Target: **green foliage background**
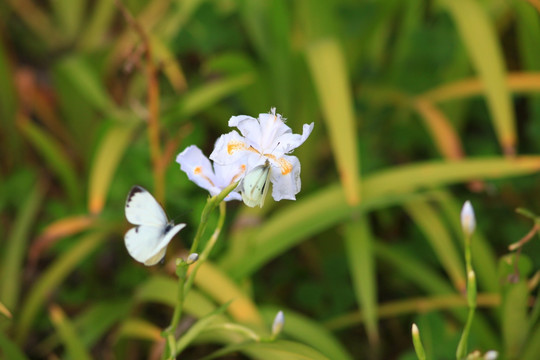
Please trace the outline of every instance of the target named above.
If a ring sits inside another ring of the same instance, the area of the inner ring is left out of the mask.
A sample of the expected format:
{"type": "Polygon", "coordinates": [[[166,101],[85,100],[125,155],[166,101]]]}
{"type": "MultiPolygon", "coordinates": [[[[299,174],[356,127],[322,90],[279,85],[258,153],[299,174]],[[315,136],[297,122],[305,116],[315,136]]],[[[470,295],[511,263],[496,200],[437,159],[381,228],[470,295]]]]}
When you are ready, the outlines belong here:
{"type": "Polygon", "coordinates": [[[160,333],[170,319],[175,301],[174,260],[186,256],[208,194],[187,180],[173,159],[187,146],[195,143],[208,155],[231,115],[258,115],[275,106],[296,134],[304,123],[315,122],[314,132],[296,153],[302,164],[302,190],[295,201],[267,202],[261,211],[230,202],[225,228],[208,265],[197,274],[195,288],[186,301],[186,326],[212,313],[213,326],[200,327],[180,358],[197,359],[213,353],[226,359],[414,359],[409,326],[416,321],[429,359],[453,359],[466,316],[465,272],[459,211],[465,199],[472,200],[479,226],[473,240],[473,263],[479,282],[478,310],[469,341],[470,350],[498,350],[502,359],[535,359],[540,350],[539,309],[536,299],[540,245],[534,235],[518,255],[507,247],[527,234],[536,222],[513,212],[519,206],[539,214],[540,124],[540,7],[538,1],[423,0],[395,1],[124,0],[123,5],[111,0],[7,0],[0,3],[0,237],[0,352],[6,359],[59,358],[158,358],[163,344],[160,333]],[[170,244],[165,265],[148,269],[134,262],[123,247],[125,197],[134,183],[148,188],[165,206],[170,217],[189,226],[170,244]],[[286,325],[278,341],[257,343],[236,332],[220,330],[218,324],[241,323],[266,334],[278,308],[285,311],[286,325]],[[223,315],[218,307],[235,298],[223,315]]]}

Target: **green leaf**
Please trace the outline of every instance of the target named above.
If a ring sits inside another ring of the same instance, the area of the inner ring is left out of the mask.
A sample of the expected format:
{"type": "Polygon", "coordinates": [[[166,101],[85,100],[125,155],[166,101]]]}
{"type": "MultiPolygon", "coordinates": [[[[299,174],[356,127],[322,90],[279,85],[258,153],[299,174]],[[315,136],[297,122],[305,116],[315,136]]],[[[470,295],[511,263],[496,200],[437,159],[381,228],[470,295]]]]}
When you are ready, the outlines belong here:
{"type": "Polygon", "coordinates": [[[98,46],[100,43],[105,41],[107,32],[114,18],[116,8],[113,1],[107,0],[99,0],[94,2],[93,11],[88,21],[83,28],[80,38],[77,42],[78,47],[84,50],[91,50],[98,46]]]}
{"type": "Polygon", "coordinates": [[[11,232],[3,249],[3,256],[1,266],[1,274],[9,274],[9,276],[2,276],[0,283],[0,301],[13,313],[19,303],[20,288],[23,283],[22,272],[24,268],[23,264],[26,254],[27,247],[33,226],[36,217],[44,196],[44,190],[38,182],[30,191],[19,209],[19,212],[11,232]]]}
{"type": "Polygon", "coordinates": [[[338,184],[330,185],[308,197],[297,196],[300,200],[282,209],[257,229],[257,242],[243,252],[235,252],[235,258],[224,257],[222,263],[234,278],[240,279],[248,276],[275,257],[313,235],[331,227],[347,219],[354,213],[371,211],[377,208],[404,203],[418,190],[427,187],[433,187],[468,181],[473,179],[500,178],[536,173],[540,168],[540,156],[525,156],[512,159],[496,158],[470,158],[459,161],[434,161],[403,166],[377,172],[364,178],[362,187],[363,201],[358,207],[352,208],[347,205],[343,191],[338,184]]]}
{"type": "Polygon", "coordinates": [[[22,349],[21,349],[14,343],[8,338],[4,332],[0,332],[0,348],[4,356],[4,359],[17,360],[28,360],[24,353],[22,349]]]}
{"type": "Polygon", "coordinates": [[[218,315],[222,315],[233,300],[231,300],[207,315],[199,319],[195,324],[191,326],[187,332],[182,335],[176,344],[176,352],[175,357],[183,351],[206,327],[210,325],[213,321],[218,320],[218,315]]]}
{"type": "Polygon", "coordinates": [[[347,201],[351,205],[357,205],[360,200],[360,182],[358,140],[356,134],[356,122],[352,101],[351,86],[348,81],[349,77],[344,54],[336,38],[328,38],[311,43],[306,50],[307,59],[324,114],[325,125],[329,132],[330,140],[347,201]]]}
{"type": "Polygon", "coordinates": [[[345,239],[345,248],[348,258],[348,263],[353,284],[353,287],[359,307],[363,314],[367,333],[371,344],[376,345],[379,341],[377,298],[376,269],[375,264],[375,254],[373,248],[374,239],[371,233],[370,225],[365,216],[359,216],[358,219],[349,221],[346,225],[345,239]]]}
{"type": "Polygon", "coordinates": [[[135,124],[113,124],[107,131],[97,148],[92,164],[89,175],[89,184],[88,191],[89,211],[94,214],[100,213],[104,206],[109,190],[110,185],[119,164],[130,142],[137,127],[135,124]]]}
{"type": "Polygon", "coordinates": [[[59,179],[63,184],[71,201],[76,203],[80,198],[79,181],[75,171],[74,166],[66,154],[60,143],[53,138],[47,133],[28,119],[24,119],[20,124],[19,127],[26,138],[35,148],[39,155],[43,157],[45,161],[57,175],[59,179]]]}
{"type": "Polygon", "coordinates": [[[74,327],[59,306],[53,305],[49,310],[51,320],[65,347],[67,354],[69,354],[70,358],[79,360],[90,360],[91,358],[88,352],[84,346],[74,327]]]}
{"type": "Polygon", "coordinates": [[[214,81],[203,85],[190,91],[183,96],[182,100],[178,104],[167,111],[162,118],[163,123],[171,123],[180,119],[192,116],[221,100],[226,97],[231,95],[243,88],[253,83],[255,76],[253,72],[246,72],[241,74],[214,81]]]}
{"type": "Polygon", "coordinates": [[[507,155],[515,154],[516,138],[516,125],[510,95],[506,81],[506,71],[503,54],[498,41],[496,32],[486,13],[481,7],[479,2],[474,0],[442,0],[441,4],[448,10],[456,23],[458,30],[471,58],[474,67],[484,83],[488,105],[493,119],[493,124],[502,148],[507,155]]]}
{"type": "Polygon", "coordinates": [[[143,319],[133,318],[129,318],[122,322],[119,329],[117,333],[117,339],[126,338],[130,338],[146,340],[153,341],[158,341],[161,337],[161,329],[155,325],[143,319]]]}
{"type": "Polygon", "coordinates": [[[415,222],[421,229],[437,256],[444,269],[451,279],[456,289],[460,292],[464,292],[466,285],[464,267],[463,262],[455,247],[451,237],[435,208],[429,204],[426,200],[409,201],[405,206],[408,212],[415,222]]]}
{"type": "Polygon", "coordinates": [[[43,306],[49,293],[55,290],[80,262],[98,247],[106,237],[104,232],[93,232],[79,239],[75,245],[63,254],[59,259],[55,260],[39,278],[30,290],[23,303],[20,317],[15,331],[17,343],[22,343],[26,338],[37,313],[43,306]]]}
{"type": "Polygon", "coordinates": [[[56,70],[59,75],[68,82],[91,104],[98,110],[102,111],[107,114],[119,115],[116,106],[107,92],[98,74],[92,69],[84,58],[79,56],[71,56],[58,63],[56,70]]]}
{"type": "Polygon", "coordinates": [[[248,356],[261,360],[281,360],[285,359],[290,360],[329,360],[329,358],[308,346],[295,342],[283,340],[279,340],[271,343],[261,342],[252,342],[230,346],[220,350],[205,359],[212,359],[232,353],[237,352],[241,352],[248,356]]]}
{"type": "MultiPolygon", "coordinates": [[[[80,335],[80,340],[87,348],[91,348],[108,331],[121,319],[127,316],[131,308],[131,301],[125,300],[115,300],[113,301],[99,302],[93,304],[81,314],[74,318],[72,322],[76,332],[80,335]]],[[[53,334],[39,344],[39,353],[46,354],[52,352],[55,347],[58,346],[59,339],[57,334],[53,334]]]]}
{"type": "Polygon", "coordinates": [[[521,280],[514,284],[508,284],[504,291],[502,309],[502,319],[501,323],[505,352],[505,356],[510,359],[515,359],[520,358],[520,353],[527,337],[529,328],[528,323],[528,315],[527,315],[529,291],[525,280],[521,280]]]}
{"type": "MultiPolygon", "coordinates": [[[[178,285],[177,281],[171,278],[163,276],[153,276],[137,288],[135,299],[137,303],[146,302],[155,302],[174,307],[176,303],[176,289],[178,285]]],[[[216,305],[198,291],[193,289],[185,296],[184,307],[185,311],[199,318],[215,310],[216,309],[216,305]]]]}
{"type": "Polygon", "coordinates": [[[74,40],[83,22],[86,8],[86,0],[79,0],[75,1],[71,0],[54,0],[50,2],[57,21],[60,25],[62,33],[70,40],[74,40]]]}
{"type": "Polygon", "coordinates": [[[291,338],[297,340],[310,346],[319,351],[330,359],[339,360],[351,360],[352,358],[343,345],[338,340],[335,336],[319,323],[291,310],[285,310],[272,306],[261,307],[260,310],[267,324],[272,324],[274,317],[279,310],[283,310],[285,317],[285,324],[282,333],[291,338]]]}

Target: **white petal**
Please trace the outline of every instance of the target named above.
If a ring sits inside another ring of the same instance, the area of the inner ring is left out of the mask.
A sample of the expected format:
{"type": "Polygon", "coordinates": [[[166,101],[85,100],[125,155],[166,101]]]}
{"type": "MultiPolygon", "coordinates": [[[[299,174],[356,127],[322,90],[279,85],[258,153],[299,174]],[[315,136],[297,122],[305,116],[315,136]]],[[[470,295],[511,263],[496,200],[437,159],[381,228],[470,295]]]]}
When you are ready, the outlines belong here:
{"type": "Polygon", "coordinates": [[[239,135],[235,130],[231,132],[223,135],[217,140],[213,151],[210,156],[210,159],[221,165],[226,165],[245,162],[243,159],[251,153],[257,153],[250,149],[250,145],[247,143],[246,139],[239,135]]]}
{"type": "MultiPolygon", "coordinates": [[[[218,193],[211,195],[217,195],[223,189],[228,186],[234,182],[240,181],[245,175],[246,165],[242,163],[236,163],[228,165],[220,165],[215,162],[214,166],[217,185],[220,189],[218,193]]],[[[233,190],[225,199],[225,201],[236,200],[241,200],[241,195],[237,192],[233,190]]]]}
{"type": "Polygon", "coordinates": [[[276,139],[276,144],[274,152],[274,156],[280,157],[285,154],[287,154],[301,145],[308,138],[312,131],[314,126],[314,123],[308,124],[303,124],[303,131],[302,135],[289,133],[281,135],[280,137],[276,139]]]}
{"type": "Polygon", "coordinates": [[[259,120],[262,136],[260,142],[261,150],[267,153],[273,153],[279,143],[281,137],[287,134],[291,134],[292,130],[284,122],[280,114],[275,114],[275,108],[273,108],[269,114],[259,114],[259,120]]]}
{"type": "Polygon", "coordinates": [[[234,116],[229,120],[229,126],[234,126],[238,128],[243,137],[245,137],[247,143],[252,146],[256,148],[260,148],[260,142],[263,135],[265,134],[261,132],[261,127],[258,120],[252,117],[244,115],[234,116]]]}
{"type": "Polygon", "coordinates": [[[300,173],[301,167],[298,158],[294,156],[284,156],[279,160],[283,163],[281,167],[275,167],[276,163],[272,163],[273,165],[271,176],[271,181],[273,185],[272,195],[275,201],[283,199],[295,200],[295,195],[300,191],[301,187],[300,173]]]}
{"type": "Polygon", "coordinates": [[[214,171],[210,162],[198,147],[194,145],[187,147],[182,153],[180,153],[177,157],[176,161],[180,164],[181,170],[187,174],[188,178],[199,186],[209,191],[210,193],[215,192],[219,193],[219,189],[217,186],[214,171]]]}

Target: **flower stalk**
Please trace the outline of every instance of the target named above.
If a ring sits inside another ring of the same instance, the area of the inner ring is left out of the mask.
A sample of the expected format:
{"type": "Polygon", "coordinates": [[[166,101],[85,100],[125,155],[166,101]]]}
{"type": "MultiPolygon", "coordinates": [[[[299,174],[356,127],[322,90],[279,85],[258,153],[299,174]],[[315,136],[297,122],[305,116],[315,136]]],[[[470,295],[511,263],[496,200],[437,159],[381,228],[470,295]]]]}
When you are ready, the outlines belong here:
{"type": "Polygon", "coordinates": [[[236,188],[237,183],[233,183],[227,187],[219,194],[208,199],[207,203],[202,212],[201,221],[198,228],[190,251],[191,255],[196,254],[196,250],[200,239],[206,227],[210,213],[219,205],[220,211],[220,215],[216,229],[200,255],[198,255],[196,261],[185,261],[182,259],[177,259],[176,274],[178,278],[177,299],[171,323],[164,331],[162,335],[167,339],[166,344],[167,348],[164,352],[162,358],[172,360],[177,355],[175,333],[182,315],[182,311],[185,298],[192,286],[198,269],[205,262],[218,239],[219,235],[224,224],[226,213],[226,204],[223,200],[228,194],[236,188]],[[188,276],[188,269],[191,264],[195,265],[188,276]]]}
{"type": "Polygon", "coordinates": [[[461,214],[461,221],[463,230],[465,237],[465,257],[467,276],[467,301],[469,309],[467,320],[457,348],[456,355],[457,360],[464,359],[467,357],[468,338],[476,307],[477,297],[477,289],[476,276],[472,266],[471,242],[471,238],[476,226],[476,222],[473,208],[468,200],[464,205],[461,214]]]}

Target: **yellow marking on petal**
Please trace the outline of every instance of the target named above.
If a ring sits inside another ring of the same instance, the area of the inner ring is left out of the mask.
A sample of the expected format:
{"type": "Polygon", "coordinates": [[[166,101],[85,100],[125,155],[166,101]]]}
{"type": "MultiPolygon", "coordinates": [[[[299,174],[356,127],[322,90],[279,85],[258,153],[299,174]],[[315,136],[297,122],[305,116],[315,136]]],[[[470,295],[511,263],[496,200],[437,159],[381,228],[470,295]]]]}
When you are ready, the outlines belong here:
{"type": "Polygon", "coordinates": [[[231,155],[235,152],[238,151],[243,150],[246,148],[246,144],[244,142],[238,141],[233,141],[235,140],[231,141],[227,144],[227,151],[229,155],[231,155]]]}
{"type": "Polygon", "coordinates": [[[282,175],[286,175],[290,173],[292,171],[293,167],[293,165],[288,161],[284,158],[280,158],[278,161],[279,165],[280,163],[281,171],[282,175]]]}
{"type": "Polygon", "coordinates": [[[201,177],[207,181],[212,185],[210,186],[215,186],[213,182],[208,176],[204,175],[202,171],[202,167],[200,166],[196,166],[194,170],[194,174],[201,177]]]}
{"type": "Polygon", "coordinates": [[[244,164],[243,163],[240,167],[240,172],[232,178],[231,182],[230,182],[231,184],[237,181],[246,170],[246,165],[244,164]]]}
{"type": "Polygon", "coordinates": [[[279,161],[278,160],[273,154],[265,153],[267,154],[262,154],[266,157],[275,161],[279,161]]]}

